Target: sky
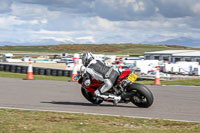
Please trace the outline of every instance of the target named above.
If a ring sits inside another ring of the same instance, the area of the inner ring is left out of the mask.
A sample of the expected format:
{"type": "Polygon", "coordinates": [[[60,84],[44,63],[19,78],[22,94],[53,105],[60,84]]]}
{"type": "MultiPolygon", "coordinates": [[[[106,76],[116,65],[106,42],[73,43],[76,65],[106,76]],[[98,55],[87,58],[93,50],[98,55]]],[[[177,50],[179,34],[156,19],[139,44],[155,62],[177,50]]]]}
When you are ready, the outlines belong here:
{"type": "Polygon", "coordinates": [[[93,44],[114,43],[149,43],[165,41],[171,39],[184,37],[194,39],[199,39],[200,35],[200,0],[0,0],[0,42],[13,42],[17,43],[36,42],[47,40],[57,41],[63,43],[89,43],[93,44]]]}

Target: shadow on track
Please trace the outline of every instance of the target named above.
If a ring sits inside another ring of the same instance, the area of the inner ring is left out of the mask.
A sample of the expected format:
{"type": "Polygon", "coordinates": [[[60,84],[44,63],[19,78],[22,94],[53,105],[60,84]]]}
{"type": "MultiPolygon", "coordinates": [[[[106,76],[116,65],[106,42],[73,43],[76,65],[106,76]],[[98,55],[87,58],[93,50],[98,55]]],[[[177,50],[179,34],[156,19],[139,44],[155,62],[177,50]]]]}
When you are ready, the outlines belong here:
{"type": "Polygon", "coordinates": [[[139,108],[137,107],[133,105],[133,106],[119,105],[115,106],[111,104],[94,104],[90,103],[76,102],[66,102],[58,101],[46,102],[44,101],[39,103],[46,103],[55,104],[66,105],[70,105],[85,106],[95,106],[110,107],[118,107],[133,108],[139,108]]]}

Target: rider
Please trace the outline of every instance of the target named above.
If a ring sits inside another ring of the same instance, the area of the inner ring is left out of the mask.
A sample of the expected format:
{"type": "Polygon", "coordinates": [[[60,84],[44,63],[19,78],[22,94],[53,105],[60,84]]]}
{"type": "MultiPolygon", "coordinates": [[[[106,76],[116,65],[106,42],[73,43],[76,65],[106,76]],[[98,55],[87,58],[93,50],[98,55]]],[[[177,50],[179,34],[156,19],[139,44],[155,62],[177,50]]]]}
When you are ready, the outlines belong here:
{"type": "Polygon", "coordinates": [[[113,100],[113,104],[115,104],[115,105],[121,100],[121,96],[117,96],[112,94],[106,93],[109,89],[111,89],[114,83],[119,75],[119,73],[110,66],[104,62],[100,60],[94,58],[94,57],[91,52],[84,52],[82,56],[82,62],[85,67],[85,74],[88,74],[93,78],[97,80],[105,82],[93,93],[98,97],[109,100],[113,100]]]}

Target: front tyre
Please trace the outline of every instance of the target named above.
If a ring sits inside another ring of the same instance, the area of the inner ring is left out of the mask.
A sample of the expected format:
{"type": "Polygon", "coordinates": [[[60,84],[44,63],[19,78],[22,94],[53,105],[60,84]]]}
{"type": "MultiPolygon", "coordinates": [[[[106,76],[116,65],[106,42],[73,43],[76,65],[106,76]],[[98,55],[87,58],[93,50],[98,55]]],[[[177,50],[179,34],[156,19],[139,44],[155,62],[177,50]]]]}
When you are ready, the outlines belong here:
{"type": "Polygon", "coordinates": [[[134,93],[134,95],[132,97],[131,102],[137,106],[142,108],[146,108],[150,107],[153,103],[153,99],[154,100],[152,92],[145,86],[141,84],[137,83],[134,83],[130,85],[128,89],[129,91],[133,91],[134,93]]]}
{"type": "Polygon", "coordinates": [[[81,91],[83,96],[90,102],[94,104],[100,104],[104,101],[103,100],[97,99],[89,92],[85,92],[87,91],[85,89],[81,87],[81,91]]]}

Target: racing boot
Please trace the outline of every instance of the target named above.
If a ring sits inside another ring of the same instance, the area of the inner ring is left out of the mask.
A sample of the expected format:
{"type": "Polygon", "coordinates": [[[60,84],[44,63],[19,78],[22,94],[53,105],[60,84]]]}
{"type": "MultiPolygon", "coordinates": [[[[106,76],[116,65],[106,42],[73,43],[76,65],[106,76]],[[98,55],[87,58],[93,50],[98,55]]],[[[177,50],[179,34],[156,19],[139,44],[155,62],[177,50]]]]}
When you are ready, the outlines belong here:
{"type": "Polygon", "coordinates": [[[113,105],[115,105],[115,107],[120,100],[121,100],[121,96],[115,96],[113,101],[113,105]]]}
{"type": "Polygon", "coordinates": [[[94,94],[98,97],[102,98],[106,100],[113,100],[113,105],[117,105],[117,103],[121,100],[121,96],[117,96],[112,94],[106,93],[101,94],[99,90],[96,90],[94,94]]]}

